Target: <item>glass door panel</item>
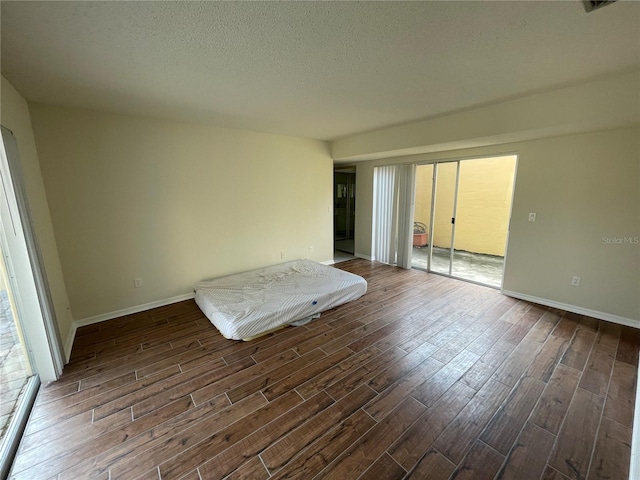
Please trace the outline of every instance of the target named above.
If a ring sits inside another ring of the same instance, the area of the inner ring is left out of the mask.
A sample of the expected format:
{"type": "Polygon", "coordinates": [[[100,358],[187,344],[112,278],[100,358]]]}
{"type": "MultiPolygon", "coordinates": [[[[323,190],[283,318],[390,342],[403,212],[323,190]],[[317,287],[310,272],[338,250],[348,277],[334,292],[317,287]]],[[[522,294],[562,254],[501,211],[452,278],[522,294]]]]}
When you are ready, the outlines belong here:
{"type": "Polygon", "coordinates": [[[455,232],[454,254],[452,265],[452,276],[496,287],[501,286],[515,171],[516,156],[465,160],[460,163],[455,232]]]}
{"type": "Polygon", "coordinates": [[[18,408],[19,402],[23,401],[23,396],[30,378],[33,374],[30,363],[28,352],[18,320],[14,301],[9,287],[10,283],[4,261],[4,252],[0,261],[0,445],[4,445],[5,438],[14,415],[18,408]]]}
{"type": "Polygon", "coordinates": [[[433,190],[433,180],[434,164],[416,165],[416,172],[415,204],[414,214],[413,237],[412,267],[428,270],[429,266],[429,237],[431,230],[431,217],[433,190]]]}
{"type": "Polygon", "coordinates": [[[451,264],[454,228],[453,220],[455,211],[456,189],[458,162],[449,162],[436,164],[435,199],[435,205],[433,219],[433,244],[431,254],[431,258],[430,271],[451,275],[451,264]]]}
{"type": "Polygon", "coordinates": [[[464,160],[416,166],[416,183],[412,267],[501,288],[517,158],[514,154],[509,156],[464,160]]]}

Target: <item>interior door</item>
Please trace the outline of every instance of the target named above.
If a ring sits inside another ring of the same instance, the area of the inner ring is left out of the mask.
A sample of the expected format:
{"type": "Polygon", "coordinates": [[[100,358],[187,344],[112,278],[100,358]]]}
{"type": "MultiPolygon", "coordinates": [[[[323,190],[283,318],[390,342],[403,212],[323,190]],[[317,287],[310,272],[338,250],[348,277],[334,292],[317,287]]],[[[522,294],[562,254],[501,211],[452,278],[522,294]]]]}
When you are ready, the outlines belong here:
{"type": "Polygon", "coordinates": [[[356,174],[352,172],[334,171],[334,249],[347,253],[353,254],[354,250],[355,224],[355,182],[356,174]]]}
{"type": "Polygon", "coordinates": [[[348,192],[347,190],[348,200],[348,218],[347,239],[354,239],[355,229],[355,197],[356,199],[355,190],[356,186],[355,181],[355,174],[349,173],[347,176],[348,192]]]}
{"type": "Polygon", "coordinates": [[[334,172],[334,236],[336,241],[346,239],[348,236],[348,223],[349,219],[348,210],[348,192],[347,173],[334,172]]]}

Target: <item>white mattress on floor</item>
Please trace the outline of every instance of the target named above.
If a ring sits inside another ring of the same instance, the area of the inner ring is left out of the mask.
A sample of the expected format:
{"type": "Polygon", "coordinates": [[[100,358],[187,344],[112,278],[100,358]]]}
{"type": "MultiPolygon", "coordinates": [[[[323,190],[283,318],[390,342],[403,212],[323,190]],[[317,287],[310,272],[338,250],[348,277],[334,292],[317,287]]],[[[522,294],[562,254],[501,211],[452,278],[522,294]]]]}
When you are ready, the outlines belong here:
{"type": "Polygon", "coordinates": [[[360,297],[366,292],[367,284],[362,277],[345,271],[308,260],[297,260],[282,264],[201,282],[195,285],[195,301],[203,312],[218,329],[225,338],[238,340],[249,338],[274,329],[314,315],[360,297]]]}

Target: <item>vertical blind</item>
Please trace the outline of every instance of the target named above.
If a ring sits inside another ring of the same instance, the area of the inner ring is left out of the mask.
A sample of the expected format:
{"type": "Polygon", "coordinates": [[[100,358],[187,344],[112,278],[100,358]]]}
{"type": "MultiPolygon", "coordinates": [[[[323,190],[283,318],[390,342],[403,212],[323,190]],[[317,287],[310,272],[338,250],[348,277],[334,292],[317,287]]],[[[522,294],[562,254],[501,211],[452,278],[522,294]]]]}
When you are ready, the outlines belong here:
{"type": "Polygon", "coordinates": [[[389,264],[396,264],[403,268],[411,268],[411,262],[415,184],[415,165],[375,166],[374,173],[374,200],[373,230],[372,235],[373,243],[372,250],[375,260],[389,264]]]}
{"type": "Polygon", "coordinates": [[[416,165],[397,165],[398,201],[397,260],[397,266],[408,269],[411,268],[411,256],[413,248],[413,232],[414,210],[415,188],[415,177],[416,165]]]}
{"type": "Polygon", "coordinates": [[[374,199],[373,234],[373,249],[374,259],[380,262],[390,264],[395,263],[395,250],[396,252],[394,227],[396,220],[396,190],[395,175],[396,171],[394,166],[384,166],[374,168],[374,199]]]}

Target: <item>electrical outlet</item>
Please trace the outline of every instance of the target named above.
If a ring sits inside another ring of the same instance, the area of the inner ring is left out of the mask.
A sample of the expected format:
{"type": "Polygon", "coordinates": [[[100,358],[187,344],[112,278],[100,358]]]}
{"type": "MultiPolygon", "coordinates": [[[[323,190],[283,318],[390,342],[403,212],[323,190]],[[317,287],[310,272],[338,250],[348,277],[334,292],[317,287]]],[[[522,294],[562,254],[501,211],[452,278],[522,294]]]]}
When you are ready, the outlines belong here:
{"type": "Polygon", "coordinates": [[[139,288],[143,286],[143,283],[141,278],[135,278],[134,281],[134,286],[135,288],[139,288]]]}
{"type": "Polygon", "coordinates": [[[536,213],[530,212],[532,213],[529,213],[528,221],[531,222],[535,222],[536,220],[536,213]]]}
{"type": "Polygon", "coordinates": [[[309,246],[309,250],[308,248],[309,253],[313,253],[313,246],[309,246]]]}
{"type": "Polygon", "coordinates": [[[286,257],[286,253],[283,249],[280,253],[280,258],[283,259],[286,257]]]}
{"type": "Polygon", "coordinates": [[[581,281],[581,277],[577,276],[573,276],[571,282],[569,283],[573,286],[579,286],[581,281]]]}

